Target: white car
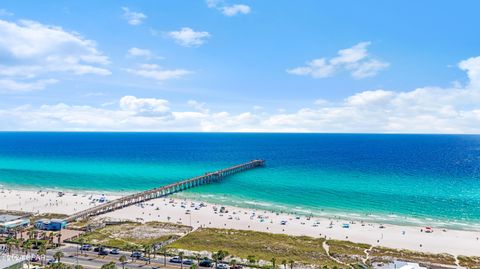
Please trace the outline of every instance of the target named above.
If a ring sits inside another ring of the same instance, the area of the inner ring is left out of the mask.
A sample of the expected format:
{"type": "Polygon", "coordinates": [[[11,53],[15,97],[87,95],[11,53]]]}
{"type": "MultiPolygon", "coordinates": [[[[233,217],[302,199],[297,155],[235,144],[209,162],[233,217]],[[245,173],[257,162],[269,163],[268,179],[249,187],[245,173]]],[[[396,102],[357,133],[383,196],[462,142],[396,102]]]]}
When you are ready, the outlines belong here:
{"type": "Polygon", "coordinates": [[[229,265],[223,263],[219,263],[218,265],[217,263],[216,269],[229,269],[229,265]]]}

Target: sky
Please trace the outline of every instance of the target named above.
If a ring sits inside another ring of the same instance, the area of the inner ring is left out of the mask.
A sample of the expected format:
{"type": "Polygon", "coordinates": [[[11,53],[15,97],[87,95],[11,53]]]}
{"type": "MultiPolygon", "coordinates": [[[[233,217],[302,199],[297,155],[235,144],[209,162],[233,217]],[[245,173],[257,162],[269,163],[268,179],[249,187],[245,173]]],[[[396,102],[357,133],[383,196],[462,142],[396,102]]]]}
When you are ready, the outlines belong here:
{"type": "Polygon", "coordinates": [[[94,1],[0,0],[0,131],[120,131],[263,132],[397,133],[480,133],[480,36],[478,32],[479,1],[393,1],[239,0],[110,0],[94,1]]]}

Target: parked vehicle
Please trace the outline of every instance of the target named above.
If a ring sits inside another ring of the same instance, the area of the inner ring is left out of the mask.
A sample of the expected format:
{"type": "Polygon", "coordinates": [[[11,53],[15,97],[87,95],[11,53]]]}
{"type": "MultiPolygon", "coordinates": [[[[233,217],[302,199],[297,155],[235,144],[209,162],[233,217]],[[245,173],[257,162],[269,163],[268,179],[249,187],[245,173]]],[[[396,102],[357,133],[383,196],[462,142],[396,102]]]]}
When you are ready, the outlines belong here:
{"type": "Polygon", "coordinates": [[[110,254],[115,255],[116,255],[120,254],[119,250],[116,248],[112,249],[110,252],[110,254]]]}
{"type": "Polygon", "coordinates": [[[182,259],[181,261],[180,257],[176,256],[172,258],[169,260],[169,262],[174,263],[182,263],[182,259]]]}
{"type": "Polygon", "coordinates": [[[100,248],[99,255],[105,256],[109,254],[109,251],[106,249],[102,248],[101,250],[100,248]]]}
{"type": "Polygon", "coordinates": [[[193,263],[193,261],[189,259],[185,259],[184,261],[183,259],[183,264],[188,265],[192,265],[193,263]]]}
{"type": "Polygon", "coordinates": [[[84,251],[88,251],[92,250],[92,246],[90,245],[82,245],[80,248],[80,250],[84,251]]]}
{"type": "Polygon", "coordinates": [[[230,269],[229,266],[229,265],[222,263],[218,263],[216,267],[216,269],[230,269]]]}
{"type": "Polygon", "coordinates": [[[142,253],[138,252],[134,252],[130,255],[133,259],[134,258],[138,259],[142,257],[142,253]]]}
{"type": "Polygon", "coordinates": [[[204,267],[212,267],[212,261],[207,259],[203,260],[199,263],[199,266],[204,267]]]}

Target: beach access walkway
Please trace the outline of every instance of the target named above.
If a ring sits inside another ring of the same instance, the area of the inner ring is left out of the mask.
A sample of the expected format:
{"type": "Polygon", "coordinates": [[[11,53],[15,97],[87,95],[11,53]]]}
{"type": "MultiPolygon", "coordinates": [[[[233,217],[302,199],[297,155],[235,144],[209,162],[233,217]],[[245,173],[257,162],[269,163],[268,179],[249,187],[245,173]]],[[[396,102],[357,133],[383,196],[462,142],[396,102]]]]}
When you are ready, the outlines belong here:
{"type": "Polygon", "coordinates": [[[221,181],[225,177],[255,168],[264,166],[265,162],[264,160],[254,160],[213,172],[208,172],[203,175],[177,182],[164,186],[148,190],[133,194],[110,201],[93,207],[76,213],[66,218],[66,222],[72,222],[77,220],[99,215],[146,201],[166,196],[178,192],[203,185],[221,181]]]}

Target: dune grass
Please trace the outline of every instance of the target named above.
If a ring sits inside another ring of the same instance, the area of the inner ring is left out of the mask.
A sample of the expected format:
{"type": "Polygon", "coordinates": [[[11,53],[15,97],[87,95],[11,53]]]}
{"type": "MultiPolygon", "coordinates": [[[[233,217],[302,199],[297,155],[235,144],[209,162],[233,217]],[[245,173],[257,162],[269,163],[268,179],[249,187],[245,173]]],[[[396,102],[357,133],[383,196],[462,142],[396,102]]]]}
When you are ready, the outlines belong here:
{"type": "Polygon", "coordinates": [[[292,260],[298,263],[313,264],[323,266],[345,268],[346,266],[337,263],[327,256],[322,246],[324,239],[301,236],[291,236],[280,234],[274,234],[252,231],[245,231],[225,229],[201,228],[187,235],[168,246],[169,248],[182,249],[186,249],[196,251],[204,251],[215,252],[219,250],[224,250],[234,256],[246,259],[250,256],[254,256],[258,260],[270,261],[274,257],[278,266],[284,260],[288,261],[292,260]]]}

